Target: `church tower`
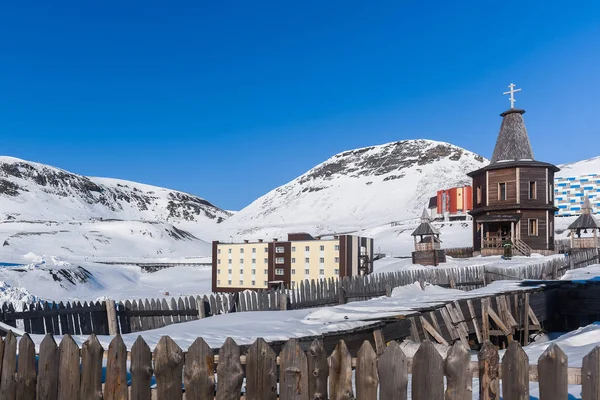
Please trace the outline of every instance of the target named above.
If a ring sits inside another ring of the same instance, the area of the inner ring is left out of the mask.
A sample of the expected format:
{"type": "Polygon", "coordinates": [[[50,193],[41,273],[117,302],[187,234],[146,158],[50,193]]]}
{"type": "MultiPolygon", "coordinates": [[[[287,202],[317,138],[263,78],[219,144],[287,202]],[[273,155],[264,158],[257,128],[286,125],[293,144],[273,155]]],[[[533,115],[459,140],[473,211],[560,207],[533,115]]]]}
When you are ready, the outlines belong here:
{"type": "Polygon", "coordinates": [[[554,174],[560,169],[551,164],[535,160],[523,118],[524,110],[514,108],[514,93],[520,91],[511,84],[506,94],[510,94],[511,108],[501,114],[502,121],[490,165],[467,174],[473,179],[473,208],[470,213],[473,217],[473,249],[483,255],[503,254],[503,245],[510,242],[515,250],[524,255],[529,255],[533,252],[547,254],[554,252],[554,215],[557,209],[554,205],[554,174]]]}

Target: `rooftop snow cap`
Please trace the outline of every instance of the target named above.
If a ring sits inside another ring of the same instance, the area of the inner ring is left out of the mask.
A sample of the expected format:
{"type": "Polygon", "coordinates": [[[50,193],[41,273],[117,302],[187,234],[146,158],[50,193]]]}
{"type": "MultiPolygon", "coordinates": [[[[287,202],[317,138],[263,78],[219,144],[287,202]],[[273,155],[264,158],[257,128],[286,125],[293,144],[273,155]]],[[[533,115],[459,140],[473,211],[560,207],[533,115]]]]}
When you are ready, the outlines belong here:
{"type": "Polygon", "coordinates": [[[533,154],[527,132],[523,118],[524,110],[512,108],[500,114],[503,118],[500,130],[494,150],[491,162],[492,164],[504,161],[534,160],[533,154]]]}

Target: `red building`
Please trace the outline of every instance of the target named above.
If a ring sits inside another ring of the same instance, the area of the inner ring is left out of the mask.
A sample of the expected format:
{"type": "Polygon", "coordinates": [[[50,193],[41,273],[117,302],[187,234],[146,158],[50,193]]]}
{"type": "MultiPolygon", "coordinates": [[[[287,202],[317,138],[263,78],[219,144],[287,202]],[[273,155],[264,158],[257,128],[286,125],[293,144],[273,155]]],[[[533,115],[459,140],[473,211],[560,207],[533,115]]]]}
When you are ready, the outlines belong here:
{"type": "Polygon", "coordinates": [[[472,186],[465,186],[461,187],[458,187],[437,191],[437,214],[440,215],[447,213],[451,216],[465,214],[472,209],[472,186]]]}

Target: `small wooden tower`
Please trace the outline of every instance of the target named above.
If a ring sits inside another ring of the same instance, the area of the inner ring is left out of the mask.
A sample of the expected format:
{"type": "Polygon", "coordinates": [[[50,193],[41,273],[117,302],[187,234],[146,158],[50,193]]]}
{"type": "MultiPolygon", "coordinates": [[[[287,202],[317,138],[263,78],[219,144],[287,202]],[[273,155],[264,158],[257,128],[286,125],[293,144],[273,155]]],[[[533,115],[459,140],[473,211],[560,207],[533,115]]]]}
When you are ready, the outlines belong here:
{"type": "Polygon", "coordinates": [[[446,262],[445,252],[440,247],[441,240],[439,239],[440,233],[431,223],[427,208],[424,208],[421,219],[421,223],[412,234],[414,238],[415,251],[412,254],[412,260],[413,264],[428,265],[436,266],[440,263],[446,262]]]}
{"type": "Polygon", "coordinates": [[[570,245],[571,249],[589,249],[600,248],[600,241],[598,233],[600,229],[600,225],[593,215],[589,197],[586,197],[581,210],[581,214],[568,228],[570,231],[570,245]],[[582,233],[587,236],[582,237],[582,233]]]}

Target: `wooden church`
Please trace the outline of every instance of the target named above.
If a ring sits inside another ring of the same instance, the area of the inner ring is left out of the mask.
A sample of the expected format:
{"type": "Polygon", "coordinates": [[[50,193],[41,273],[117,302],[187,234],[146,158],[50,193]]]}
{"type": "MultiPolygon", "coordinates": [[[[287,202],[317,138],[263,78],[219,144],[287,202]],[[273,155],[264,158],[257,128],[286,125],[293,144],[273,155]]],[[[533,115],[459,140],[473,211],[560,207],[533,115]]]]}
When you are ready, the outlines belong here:
{"type": "Polygon", "coordinates": [[[503,254],[505,245],[510,243],[516,252],[528,256],[532,253],[550,254],[554,252],[554,216],[557,209],[554,205],[554,174],[560,169],[554,165],[535,160],[523,118],[525,111],[514,107],[514,93],[520,91],[510,84],[510,91],[504,94],[510,94],[511,108],[501,114],[502,121],[490,165],[467,174],[472,177],[473,193],[473,208],[470,212],[473,218],[473,250],[483,255],[503,254]]]}

